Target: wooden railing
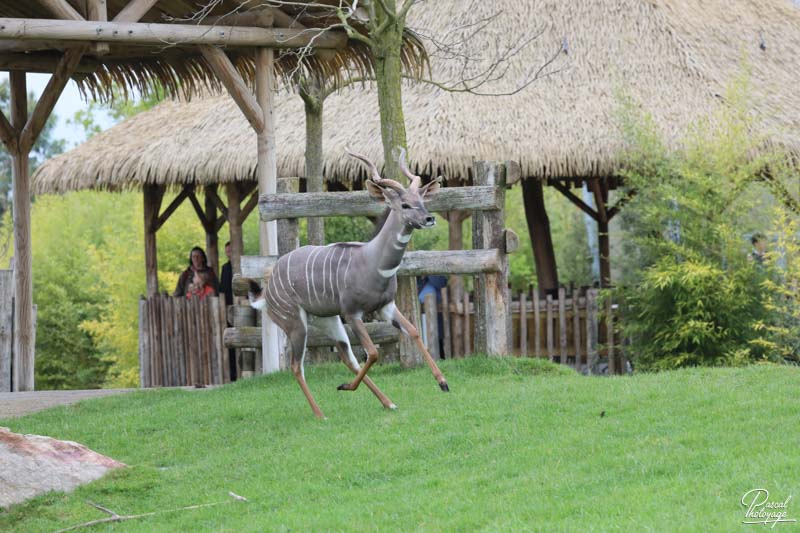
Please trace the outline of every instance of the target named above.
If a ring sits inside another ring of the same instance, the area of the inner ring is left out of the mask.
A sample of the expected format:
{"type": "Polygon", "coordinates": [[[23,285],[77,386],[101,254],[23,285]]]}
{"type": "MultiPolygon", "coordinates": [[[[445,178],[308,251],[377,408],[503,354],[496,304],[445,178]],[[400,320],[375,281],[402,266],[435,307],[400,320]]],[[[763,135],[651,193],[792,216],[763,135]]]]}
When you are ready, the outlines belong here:
{"type": "Polygon", "coordinates": [[[226,326],[226,312],[224,298],[208,297],[202,300],[195,298],[175,298],[164,295],[158,295],[147,298],[141,297],[139,304],[139,335],[140,387],[178,386],[223,384],[230,381],[230,373],[228,351],[223,345],[222,334],[226,326]]]}

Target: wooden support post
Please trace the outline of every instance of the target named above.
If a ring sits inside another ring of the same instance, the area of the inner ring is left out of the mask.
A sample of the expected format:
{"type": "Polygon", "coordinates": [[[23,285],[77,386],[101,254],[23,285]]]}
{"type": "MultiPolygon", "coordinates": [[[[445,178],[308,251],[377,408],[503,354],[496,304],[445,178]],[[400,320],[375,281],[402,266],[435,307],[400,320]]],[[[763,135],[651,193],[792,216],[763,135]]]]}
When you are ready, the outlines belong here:
{"type": "Polygon", "coordinates": [[[165,188],[161,185],[153,184],[143,184],[144,232],[145,262],[145,269],[147,293],[148,297],[158,294],[159,289],[158,284],[158,276],[156,236],[156,224],[158,220],[158,215],[165,188]]]}
{"type": "MultiPolygon", "coordinates": [[[[297,218],[283,219],[278,221],[278,254],[283,255],[292,251],[299,247],[299,227],[297,218]]],[[[290,193],[297,192],[299,188],[299,178],[281,178],[277,184],[277,193],[290,193]]]]}
{"type": "Polygon", "coordinates": [[[543,184],[540,179],[530,178],[522,181],[522,189],[526,219],[535,261],[539,295],[543,296],[548,292],[553,292],[559,287],[558,274],[553,243],[549,221],[544,200],[543,184]]]}
{"type": "Polygon", "coordinates": [[[212,197],[212,194],[216,194],[216,185],[208,185],[204,187],[204,210],[205,220],[204,225],[206,241],[206,253],[208,260],[208,264],[218,277],[221,273],[219,267],[219,253],[218,234],[216,229],[217,223],[217,206],[212,197]]]}
{"type": "MultiPolygon", "coordinates": [[[[510,353],[511,335],[512,331],[508,282],[508,260],[505,254],[501,253],[501,267],[499,272],[479,274],[476,278],[476,311],[475,322],[476,326],[475,343],[476,351],[492,355],[505,355],[510,353]]],[[[505,175],[506,167],[499,162],[479,161],[473,164],[474,185],[494,186],[500,198],[500,209],[477,212],[473,215],[473,249],[505,249],[504,224],[505,175]]]]}
{"type": "MultiPolygon", "coordinates": [[[[20,143],[18,153],[12,153],[12,177],[15,261],[14,272],[15,283],[14,328],[14,343],[12,369],[13,391],[34,391],[34,360],[31,241],[30,212],[30,186],[28,150],[20,143]]],[[[11,99],[11,125],[17,131],[21,131],[27,122],[27,98],[26,73],[18,71],[10,71],[11,99]]]]}
{"type": "MultiPolygon", "coordinates": [[[[275,81],[274,76],[274,54],[272,49],[258,48],[255,53],[256,75],[256,100],[263,114],[263,128],[257,131],[258,162],[257,173],[259,194],[275,194],[277,190],[277,168],[274,102],[275,81]]],[[[266,313],[262,310],[262,334],[263,342],[262,363],[264,373],[270,373],[279,370],[279,354],[283,352],[282,347],[284,343],[278,328],[271,320],[266,313]]],[[[259,226],[260,255],[278,255],[277,226],[276,221],[266,222],[262,221],[259,226]]]]}
{"type": "Polygon", "coordinates": [[[228,210],[227,211],[229,230],[229,240],[231,244],[231,259],[232,270],[234,274],[241,274],[241,257],[243,253],[243,236],[240,206],[241,198],[239,185],[236,183],[225,183],[228,210]]]}

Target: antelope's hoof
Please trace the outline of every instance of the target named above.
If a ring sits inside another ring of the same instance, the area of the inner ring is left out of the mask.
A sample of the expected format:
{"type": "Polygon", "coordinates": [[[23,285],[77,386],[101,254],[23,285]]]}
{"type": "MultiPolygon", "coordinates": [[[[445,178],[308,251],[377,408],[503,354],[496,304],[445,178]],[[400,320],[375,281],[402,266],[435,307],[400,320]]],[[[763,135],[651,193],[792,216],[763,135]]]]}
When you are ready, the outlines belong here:
{"type": "Polygon", "coordinates": [[[392,403],[389,405],[384,407],[388,410],[389,410],[393,411],[398,409],[398,407],[393,403],[392,403]]]}
{"type": "Polygon", "coordinates": [[[343,391],[349,391],[353,390],[351,384],[349,383],[344,383],[337,387],[337,390],[343,391]]]}
{"type": "Polygon", "coordinates": [[[445,392],[449,392],[449,390],[450,390],[448,385],[447,382],[441,382],[443,383],[439,383],[439,385],[442,391],[445,392]]]}

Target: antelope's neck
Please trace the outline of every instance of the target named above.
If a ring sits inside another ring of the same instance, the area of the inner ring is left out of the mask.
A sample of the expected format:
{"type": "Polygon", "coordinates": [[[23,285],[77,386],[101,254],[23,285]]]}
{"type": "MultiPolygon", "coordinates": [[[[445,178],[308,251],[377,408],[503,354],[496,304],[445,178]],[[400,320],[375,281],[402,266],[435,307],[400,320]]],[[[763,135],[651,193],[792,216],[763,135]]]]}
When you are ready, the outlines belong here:
{"type": "Polygon", "coordinates": [[[366,251],[370,263],[377,271],[381,277],[390,278],[394,276],[398,269],[407,245],[411,238],[413,228],[404,224],[396,212],[392,211],[378,234],[368,243],[366,251]]]}

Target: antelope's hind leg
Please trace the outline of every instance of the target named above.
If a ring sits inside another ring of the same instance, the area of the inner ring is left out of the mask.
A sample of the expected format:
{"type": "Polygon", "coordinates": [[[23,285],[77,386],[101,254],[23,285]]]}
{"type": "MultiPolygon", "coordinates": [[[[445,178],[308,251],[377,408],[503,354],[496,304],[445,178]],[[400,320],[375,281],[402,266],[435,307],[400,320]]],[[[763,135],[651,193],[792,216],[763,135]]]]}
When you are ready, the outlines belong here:
{"type": "MultiPolygon", "coordinates": [[[[319,323],[324,326],[330,338],[336,341],[340,358],[345,365],[357,376],[361,368],[354,354],[349,340],[340,317],[336,317],[318,318],[319,323]]],[[[388,409],[396,409],[397,407],[371,380],[368,376],[364,376],[363,380],[365,384],[379,400],[384,407],[388,409]]]]}
{"type": "Polygon", "coordinates": [[[377,349],[369,336],[363,321],[360,316],[351,315],[346,317],[349,324],[359,339],[362,346],[367,351],[367,360],[364,366],[358,372],[354,380],[350,383],[341,384],[338,388],[340,390],[344,390],[355,391],[364,379],[371,366],[377,361],[378,357],[377,349]]]}
{"type": "Polygon", "coordinates": [[[299,309],[298,318],[291,322],[283,321],[282,327],[288,336],[291,347],[291,369],[313,412],[317,418],[325,418],[313,397],[307,384],[305,379],[303,365],[307,339],[307,317],[304,309],[299,309]]]}

